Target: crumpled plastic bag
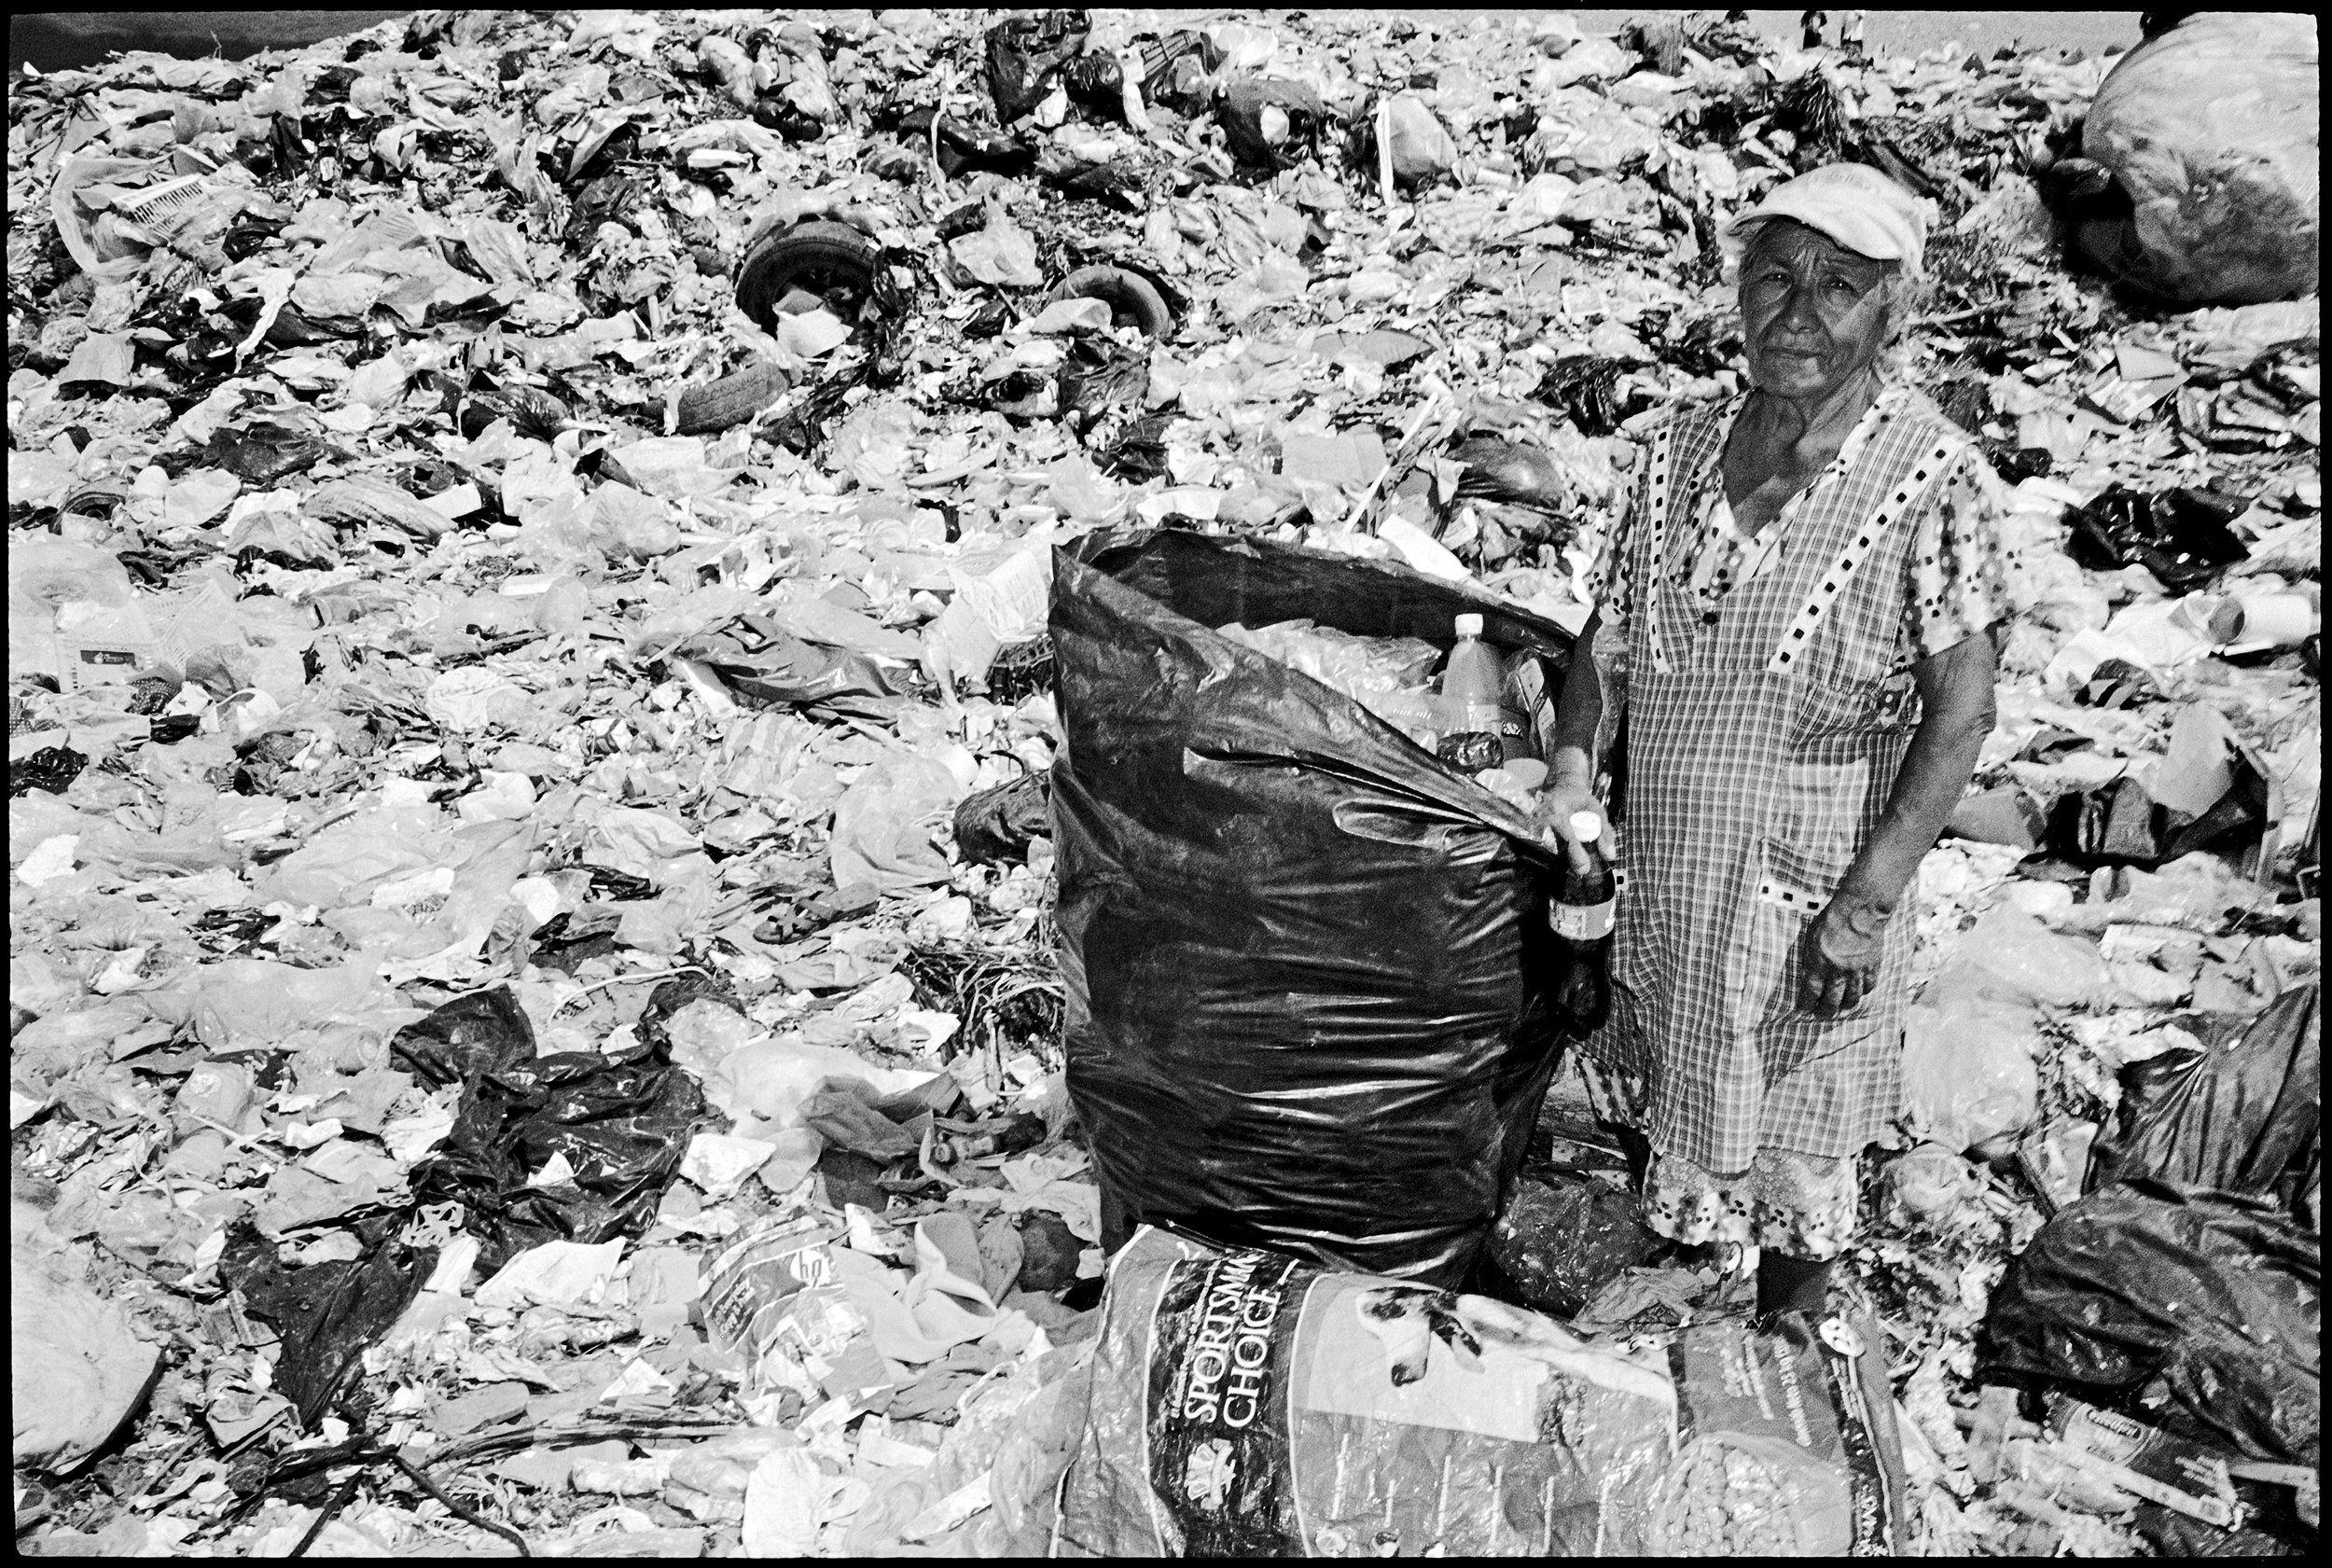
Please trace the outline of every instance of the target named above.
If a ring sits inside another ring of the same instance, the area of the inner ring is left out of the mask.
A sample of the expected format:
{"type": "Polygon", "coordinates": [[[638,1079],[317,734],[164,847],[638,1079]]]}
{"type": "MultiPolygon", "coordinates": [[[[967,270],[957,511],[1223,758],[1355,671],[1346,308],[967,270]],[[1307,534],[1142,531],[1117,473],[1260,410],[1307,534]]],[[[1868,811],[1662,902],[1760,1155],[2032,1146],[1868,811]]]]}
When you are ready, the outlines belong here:
{"type": "Polygon", "coordinates": [[[2082,1199],[2044,1225],[1992,1293],[1983,1332],[1987,1361],[2005,1369],[2108,1390],[2130,1389],[2159,1375],[2188,1422],[2222,1436],[2252,1457],[2311,1464],[2320,1459],[2321,1240],[2312,1230],[2279,1214],[2271,1201],[2143,1178],[2110,1186],[2082,1199]]]}
{"type": "Polygon", "coordinates": [[[1034,287],[1046,281],[1034,243],[1027,233],[999,210],[993,210],[984,229],[951,241],[950,251],[957,264],[977,281],[997,286],[1020,288],[1034,287]]]}
{"type": "Polygon", "coordinates": [[[283,1343],[271,1383],[293,1403],[302,1422],[312,1429],[319,1417],[333,1408],[361,1370],[364,1352],[393,1325],[430,1275],[437,1256],[435,1248],[414,1249],[394,1236],[404,1215],[378,1215],[357,1228],[364,1251],[359,1257],[298,1266],[283,1262],[276,1245],[245,1221],[231,1228],[217,1268],[222,1284],[242,1293],[247,1312],[276,1328],[283,1343]]]}
{"type": "Polygon", "coordinates": [[[948,859],[933,840],[931,828],[943,820],[965,792],[964,784],[942,763],[911,754],[901,754],[895,761],[870,770],[846,791],[835,809],[829,851],[836,887],[866,886],[888,893],[946,881],[950,872],[948,859]]]}
{"type": "Polygon", "coordinates": [[[662,1195],[687,1152],[689,1135],[703,1119],[704,1097],[693,1076],[671,1062],[669,1040],[657,1031],[637,1049],[607,1054],[579,1051],[537,1057],[532,1024],[506,987],[459,999],[400,1032],[392,1044],[392,1058],[432,1087],[460,1081],[465,1090],[454,1128],[432,1157],[413,1171],[410,1185],[416,1202],[464,1204],[467,1232],[481,1242],[481,1261],[491,1269],[533,1245],[553,1239],[589,1242],[638,1235],[652,1224],[662,1195]]]}
{"type": "Polygon", "coordinates": [[[2232,1037],[2202,1052],[2174,1050],[2126,1067],[2115,1130],[2092,1145],[2086,1190],[2141,1175],[2155,1175],[2184,1185],[2274,1197],[2302,1223],[2315,1224],[2320,1201],[2321,985],[2311,984],[2287,991],[2232,1037]]]}
{"type": "Polygon", "coordinates": [[[87,1287],[72,1249],[49,1230],[40,1210],[16,1200],[11,1204],[11,1398],[14,1464],[38,1470],[68,1474],[90,1459],[132,1414],[151,1385],[160,1366],[160,1349],[137,1335],[126,1311],[87,1287]]]}
{"type": "Polygon", "coordinates": [[[2029,1007],[1969,993],[1940,979],[1930,987],[1923,1000],[1907,1008],[1902,1068],[1905,1114],[1929,1139],[1953,1152],[1975,1148],[2023,1131],[2037,1114],[2039,1081],[2036,1059],[2047,1048],[2029,1007]]]}

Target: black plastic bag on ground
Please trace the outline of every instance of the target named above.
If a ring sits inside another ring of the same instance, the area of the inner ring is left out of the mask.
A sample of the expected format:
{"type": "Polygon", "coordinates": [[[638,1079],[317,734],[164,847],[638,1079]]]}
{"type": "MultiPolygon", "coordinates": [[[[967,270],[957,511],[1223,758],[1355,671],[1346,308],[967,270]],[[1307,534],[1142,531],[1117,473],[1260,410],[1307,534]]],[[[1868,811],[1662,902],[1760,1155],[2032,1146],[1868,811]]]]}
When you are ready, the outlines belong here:
{"type": "Polygon", "coordinates": [[[230,1230],[217,1270],[222,1284],[242,1294],[247,1313],[275,1327],[282,1349],[272,1374],[272,1386],[292,1402],[303,1425],[312,1431],[319,1417],[329,1411],[360,1370],[364,1352],[396,1323],[436,1265],[437,1249],[412,1247],[395,1238],[406,1215],[376,1215],[355,1228],[367,1250],[358,1258],[288,1268],[279,1261],[278,1250],[246,1218],[230,1230]]]}
{"type": "Polygon", "coordinates": [[[1401,569],[1265,544],[1163,531],[1100,535],[1057,558],[1050,624],[1064,744],[1051,773],[1069,1092],[1091,1139],[1110,1248],[1145,1220],[1170,1222],[1223,1242],[1298,1252],[1340,1267],[1455,1284],[1478,1255],[1521,1156],[1559,1051],[1546,980],[1554,971],[1542,857],[1528,820],[1342,696],[1209,628],[1307,617],[1351,633],[1452,643],[1455,614],[1480,612],[1492,645],[1567,666],[1570,637],[1551,623],[1401,569]]]}
{"type": "Polygon", "coordinates": [[[419,1204],[462,1203],[465,1230],[480,1241],[480,1262],[489,1271],[526,1248],[559,1239],[590,1243],[646,1230],[706,1109],[697,1080],[671,1062],[669,1040],[643,1020],[644,1046],[623,1053],[571,1052],[537,1057],[531,1027],[506,987],[458,1000],[401,1032],[392,1044],[392,1058],[433,1086],[459,1080],[466,1086],[455,1125],[437,1153],[414,1171],[409,1186],[419,1204]],[[545,1185],[528,1186],[557,1158],[572,1173],[545,1185]]]}
{"type": "Polygon", "coordinates": [[[1048,10],[1010,18],[989,29],[986,39],[987,78],[1000,124],[1007,125],[1032,111],[1048,93],[1062,66],[1083,52],[1090,24],[1085,10],[1048,10]]]}
{"type": "Polygon", "coordinates": [[[2044,1225],[1992,1294],[1985,1324],[1986,1359],[1995,1367],[2107,1391],[2131,1390],[2158,1375],[2187,1419],[2256,1458],[2313,1464],[2320,1455],[2321,1243],[2318,1235],[2277,1212],[2270,1200],[2143,1178],[2113,1185],[2083,1198],[2044,1225]]]}
{"type": "Polygon", "coordinates": [[[2130,564],[2143,564],[2172,592],[2186,592],[2202,587],[2224,567],[2247,558],[2247,548],[2227,525],[2249,505],[2240,498],[2181,487],[2148,496],[2117,483],[2087,504],[2067,510],[2066,551],[2077,563],[2097,571],[2115,571],[2130,564]]]}
{"type": "Polygon", "coordinates": [[[2176,1051],[2125,1068],[2117,1130],[2091,1147],[2088,1191],[2121,1179],[2148,1174],[2186,1185],[2272,1197],[2304,1224],[2316,1226],[2320,1187],[2321,986],[2308,985],[2284,992],[2231,1039],[2201,1052],[2176,1051]]]}
{"type": "Polygon", "coordinates": [[[1499,1277],[1493,1283],[1507,1287],[1521,1304],[1568,1319],[1576,1315],[1602,1286],[1651,1256],[1663,1242],[1643,1225],[1640,1200],[1589,1174],[1562,1172],[1525,1172],[1513,1186],[1493,1231],[1489,1255],[1499,1277]]]}
{"type": "Polygon", "coordinates": [[[953,819],[955,843],[962,859],[979,864],[1018,864],[1023,860],[1034,838],[1049,832],[1048,784],[1047,774],[1038,772],[973,794],[958,805],[953,819]]]}

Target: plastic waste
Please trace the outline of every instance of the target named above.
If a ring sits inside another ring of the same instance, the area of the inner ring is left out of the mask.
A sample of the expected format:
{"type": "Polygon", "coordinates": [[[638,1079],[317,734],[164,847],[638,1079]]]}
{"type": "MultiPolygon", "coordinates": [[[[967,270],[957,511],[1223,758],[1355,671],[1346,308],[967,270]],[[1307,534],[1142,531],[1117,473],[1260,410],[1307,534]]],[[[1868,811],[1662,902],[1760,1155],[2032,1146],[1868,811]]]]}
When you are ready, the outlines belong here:
{"type": "Polygon", "coordinates": [[[2067,512],[2066,551],[2079,563],[2095,571],[2112,571],[2130,564],[2143,565],[2172,592],[2185,593],[2210,582],[2224,568],[2247,558],[2247,548],[2226,524],[2244,511],[2247,502],[2182,486],[2149,496],[2117,482],[2089,503],[2067,512]]]}
{"type": "Polygon", "coordinates": [[[2155,294],[2186,303],[2266,301],[2311,289],[2316,282],[2319,240],[2318,45],[2315,27],[2300,17],[2200,11],[2150,36],[2119,61],[2100,88],[2081,129],[2080,152],[2112,177],[2109,190],[2066,204],[2080,250],[2108,271],[2155,294]]]}
{"type": "Polygon", "coordinates": [[[1445,764],[1461,772],[1471,773],[1497,766],[1519,751],[1521,719],[1501,707],[1506,674],[1496,654],[1481,641],[1482,619],[1478,615],[1461,615],[1453,620],[1455,640],[1446,661],[1436,696],[1437,756],[1445,764]]]}
{"type": "Polygon", "coordinates": [[[1992,1293],[1983,1329],[1986,1360],[2004,1369],[2105,1391],[2128,1390],[2159,1376],[2186,1421],[2223,1436],[2252,1456],[2313,1464],[2320,1457],[2321,1242],[2315,1232],[2280,1214],[2271,1200],[2139,1178],[2100,1188],[2044,1224],[1992,1293]]]}
{"type": "Polygon", "coordinates": [[[1375,124],[1381,157],[1396,186],[1409,188],[1429,184],[1452,172],[1459,160],[1458,146],[1447,129],[1423,100],[1411,93],[1398,93],[1387,100],[1379,109],[1375,124]]]}
{"type": "Polygon", "coordinates": [[[2027,1004],[1988,998],[1946,974],[1906,1011],[1903,1065],[1904,1115],[1933,1142],[1954,1152],[2002,1145],[2031,1124],[2037,1110],[2040,1079],[2035,1059],[2045,1047],[2027,1004]]]}
{"type": "MultiPolygon", "coordinates": [[[[454,1128],[436,1153],[413,1170],[410,1185],[416,1202],[463,1204],[465,1231],[480,1241],[483,1266],[492,1269],[529,1247],[552,1239],[591,1243],[639,1235],[653,1222],[662,1193],[686,1155],[689,1135],[703,1119],[704,1097],[694,1077],[671,1062],[669,1039],[652,1031],[648,1044],[622,1052],[573,1051],[537,1057],[533,1026],[506,987],[459,999],[404,1030],[391,1042],[393,1058],[432,1087],[460,1082],[464,1094],[454,1128]]],[[[658,1019],[688,998],[686,991],[659,988],[643,1017],[658,1019]]]]}
{"type": "Polygon", "coordinates": [[[230,1228],[217,1267],[221,1283],[243,1295],[245,1311],[273,1326],[284,1343],[271,1383],[292,1402],[301,1422],[310,1428],[348,1396],[362,1369],[364,1353],[397,1321],[429,1276],[436,1261],[435,1248],[415,1248],[396,1238],[406,1215],[396,1214],[364,1218],[354,1227],[360,1249],[357,1257],[287,1266],[275,1244],[246,1221],[230,1228]]]}
{"type": "Polygon", "coordinates": [[[1591,1173],[1526,1170],[1516,1182],[1496,1224],[1487,1256],[1516,1299],[1527,1307],[1567,1319],[1575,1317],[1603,1285],[1649,1257],[1664,1243],[1643,1224],[1640,1201],[1591,1173]]]}
{"type": "Polygon", "coordinates": [[[990,28],[986,39],[986,73],[999,124],[1008,125],[1032,112],[1050,91],[1058,71],[1084,51],[1090,24],[1083,10],[1052,10],[1011,18],[990,28]]]}
{"type": "Polygon", "coordinates": [[[2111,1003],[2117,993],[2110,969],[2093,943],[2052,932],[2035,917],[2006,905],[1988,909],[1949,951],[1946,966],[1925,993],[1932,1005],[1947,1006],[1959,997],[1976,997],[2019,1006],[2098,1006],[2111,1003]]]}
{"type": "Polygon", "coordinates": [[[1923,1143],[1887,1164],[1884,1174],[1888,1193],[1909,1214],[1930,1225],[1948,1226],[1967,1218],[1983,1184],[1974,1169],[1958,1152],[1941,1143],[1923,1143]]]}
{"type": "Polygon", "coordinates": [[[960,857],[980,864],[1017,864],[1023,859],[1034,838],[1049,834],[1049,789],[1047,774],[1036,773],[968,796],[955,807],[954,840],[960,857]]]}
{"type": "Polygon", "coordinates": [[[50,1231],[40,1210],[20,1200],[11,1204],[11,1398],[14,1464],[42,1472],[70,1474],[101,1450],[143,1402],[160,1367],[160,1350],[134,1332],[128,1313],[85,1284],[87,1257],[50,1231]]]}
{"type": "Polygon", "coordinates": [[[1646,1545],[1650,1498],[1668,1465],[1679,1404],[1663,1363],[1583,1343],[1552,1320],[1500,1302],[1383,1277],[1338,1272],[1270,1252],[1220,1249],[1147,1226],[1117,1256],[1110,1274],[1084,1430],[1063,1482],[1056,1552],[1062,1556],[1350,1555],[1394,1547],[1407,1555],[1537,1555],[1633,1551],[1646,1545]]]}
{"type": "Polygon", "coordinates": [[[2308,985],[2291,989],[2225,1041],[2202,1051],[2173,1050],[2125,1066],[2115,1130],[2092,1146],[2085,1191],[2140,1175],[2155,1175],[2185,1186],[2273,1197],[2294,1216],[2311,1226],[2320,1211],[2321,986],[2308,985]]]}
{"type": "Polygon", "coordinates": [[[1617,893],[1613,869],[1598,842],[1605,837],[1603,818],[1594,811],[1574,812],[1568,824],[1577,842],[1564,845],[1562,864],[1550,900],[1549,918],[1557,939],[1562,973],[1555,989],[1555,1009],[1567,1027],[1582,1037],[1602,1027],[1609,1013],[1611,998],[1609,972],[1616,923],[1617,893]]]}
{"type": "Polygon", "coordinates": [[[1327,111],[1316,93],[1303,84],[1284,79],[1238,76],[1224,83],[1219,90],[1215,113],[1234,155],[1241,163],[1266,171],[1291,167],[1312,148],[1327,120],[1327,111]]]}
{"type": "MultiPolygon", "coordinates": [[[[1542,988],[1549,956],[1539,847],[1520,811],[1444,769],[1339,695],[1206,629],[1242,617],[1263,624],[1301,616],[1357,635],[1446,638],[1455,612],[1476,607],[1455,590],[1380,564],[1167,532],[1105,535],[1056,561],[1051,631],[1064,744],[1051,772],[1063,967],[1068,983],[1067,1085],[1092,1145],[1112,1242],[1145,1219],[1173,1219],[1232,1242],[1261,1241],[1326,1258],[1453,1284],[1486,1238],[1556,1059],[1542,988]]],[[[1550,623],[1481,604],[1491,638],[1562,660],[1569,638],[1550,623]]]]}

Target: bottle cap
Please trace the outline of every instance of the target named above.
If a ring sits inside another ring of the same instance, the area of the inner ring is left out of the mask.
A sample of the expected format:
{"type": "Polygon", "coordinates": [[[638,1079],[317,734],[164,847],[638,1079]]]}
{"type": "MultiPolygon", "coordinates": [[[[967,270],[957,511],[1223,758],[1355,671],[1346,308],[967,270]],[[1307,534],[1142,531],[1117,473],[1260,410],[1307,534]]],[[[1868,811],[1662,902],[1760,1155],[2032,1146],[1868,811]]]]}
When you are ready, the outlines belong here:
{"type": "Polygon", "coordinates": [[[1599,840],[1603,833],[1603,822],[1601,813],[1591,811],[1580,811],[1573,813],[1570,819],[1570,826],[1576,840],[1583,844],[1589,844],[1599,840]]]}
{"type": "Polygon", "coordinates": [[[1454,631],[1459,636],[1480,636],[1484,628],[1484,617],[1479,614],[1459,614],[1454,620],[1454,631]]]}

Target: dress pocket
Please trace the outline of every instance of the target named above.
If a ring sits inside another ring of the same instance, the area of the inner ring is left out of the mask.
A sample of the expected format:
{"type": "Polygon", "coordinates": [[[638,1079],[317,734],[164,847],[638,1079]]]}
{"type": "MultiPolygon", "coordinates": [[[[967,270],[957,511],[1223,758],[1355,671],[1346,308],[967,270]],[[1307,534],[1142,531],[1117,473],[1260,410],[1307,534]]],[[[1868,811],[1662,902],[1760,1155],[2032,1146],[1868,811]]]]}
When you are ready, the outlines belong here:
{"type": "Polygon", "coordinates": [[[1862,845],[1874,769],[1867,757],[1834,762],[1784,762],[1772,827],[1763,842],[1763,866],[1757,895],[1763,900],[1794,909],[1811,899],[1809,914],[1818,911],[1839,886],[1862,845]]]}

